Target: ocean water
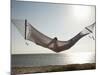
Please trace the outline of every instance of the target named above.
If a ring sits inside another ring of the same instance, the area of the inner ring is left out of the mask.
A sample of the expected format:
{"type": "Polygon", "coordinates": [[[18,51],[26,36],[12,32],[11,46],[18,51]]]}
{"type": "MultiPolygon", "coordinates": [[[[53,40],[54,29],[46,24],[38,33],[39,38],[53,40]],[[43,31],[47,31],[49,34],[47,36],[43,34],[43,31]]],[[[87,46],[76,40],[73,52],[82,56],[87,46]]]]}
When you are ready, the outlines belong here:
{"type": "Polygon", "coordinates": [[[14,54],[10,57],[12,57],[11,60],[11,64],[12,66],[23,67],[31,67],[40,66],[55,65],[63,65],[72,64],[76,64],[91,63],[95,63],[95,53],[87,52],[76,52],[78,53],[73,53],[59,54],[60,53],[56,54],[15,54],[14,56],[14,54]]]}

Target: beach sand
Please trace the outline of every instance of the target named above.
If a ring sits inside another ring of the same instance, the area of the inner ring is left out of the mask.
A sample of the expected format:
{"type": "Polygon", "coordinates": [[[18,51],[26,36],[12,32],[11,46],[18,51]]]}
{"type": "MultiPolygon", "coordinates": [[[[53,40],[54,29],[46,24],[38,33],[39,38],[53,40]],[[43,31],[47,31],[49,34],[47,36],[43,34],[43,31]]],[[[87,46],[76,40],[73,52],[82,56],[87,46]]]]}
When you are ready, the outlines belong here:
{"type": "Polygon", "coordinates": [[[35,67],[12,67],[11,69],[12,73],[11,71],[12,75],[20,74],[24,74],[37,73],[51,72],[67,71],[71,71],[78,70],[85,70],[96,69],[96,63],[87,63],[83,64],[76,64],[62,65],[51,65],[47,66],[35,67]]]}

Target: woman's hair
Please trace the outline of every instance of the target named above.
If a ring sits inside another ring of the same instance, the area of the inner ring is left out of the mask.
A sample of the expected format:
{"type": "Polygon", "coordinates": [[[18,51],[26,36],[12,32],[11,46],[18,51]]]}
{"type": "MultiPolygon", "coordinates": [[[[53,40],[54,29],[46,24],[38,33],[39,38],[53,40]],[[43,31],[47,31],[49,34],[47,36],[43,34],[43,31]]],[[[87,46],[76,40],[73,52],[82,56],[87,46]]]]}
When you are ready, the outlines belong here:
{"type": "Polygon", "coordinates": [[[56,40],[57,40],[57,37],[53,38],[56,40]]]}

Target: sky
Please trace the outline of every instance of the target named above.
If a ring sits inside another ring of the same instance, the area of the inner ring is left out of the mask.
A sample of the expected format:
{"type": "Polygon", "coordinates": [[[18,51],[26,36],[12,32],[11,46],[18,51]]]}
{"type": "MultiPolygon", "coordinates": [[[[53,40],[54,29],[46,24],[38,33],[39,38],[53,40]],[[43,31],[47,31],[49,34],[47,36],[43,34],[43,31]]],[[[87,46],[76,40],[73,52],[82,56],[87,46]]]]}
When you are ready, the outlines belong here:
{"type": "MultiPolygon", "coordinates": [[[[76,5],[68,4],[59,4],[51,3],[35,2],[31,2],[27,1],[27,2],[22,1],[18,1],[12,0],[11,11],[11,19],[16,19],[23,20],[27,19],[29,23],[30,23],[38,30],[44,34],[52,38],[57,37],[58,39],[59,40],[66,41],[70,39],[80,32],[85,27],[90,25],[95,22],[95,6],[76,5]]],[[[24,39],[24,38],[14,24],[11,23],[12,33],[12,45],[11,49],[12,54],[30,54],[39,53],[37,54],[44,53],[56,53],[49,49],[39,46],[35,44],[34,43],[24,39]],[[28,43],[28,45],[25,44],[28,43]]],[[[68,50],[62,52],[60,53],[75,52],[94,52],[95,50],[95,41],[91,39],[87,36],[85,36],[76,43],[73,47],[68,50]]],[[[93,34],[89,34],[89,36],[95,35],[95,33],[93,34]]]]}

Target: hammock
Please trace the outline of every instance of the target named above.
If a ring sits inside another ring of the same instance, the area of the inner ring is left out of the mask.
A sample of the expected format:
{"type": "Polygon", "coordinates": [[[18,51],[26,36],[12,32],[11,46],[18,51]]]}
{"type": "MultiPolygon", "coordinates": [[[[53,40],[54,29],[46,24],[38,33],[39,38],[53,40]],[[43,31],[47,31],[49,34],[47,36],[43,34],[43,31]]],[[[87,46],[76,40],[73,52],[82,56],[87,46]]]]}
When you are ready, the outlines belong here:
{"type": "Polygon", "coordinates": [[[87,27],[85,27],[85,29],[69,40],[67,41],[63,41],[57,40],[57,37],[54,37],[53,39],[47,36],[40,32],[36,29],[29,23],[28,23],[26,19],[24,22],[16,20],[12,20],[12,21],[16,26],[24,37],[26,41],[27,40],[28,40],[35,43],[36,44],[46,48],[50,49],[55,52],[60,52],[66,50],[68,50],[70,48],[79,40],[84,36],[89,34],[92,33],[95,23],[94,23],[91,25],[87,27]],[[21,26],[22,24],[22,28],[21,30],[21,26]]]}

